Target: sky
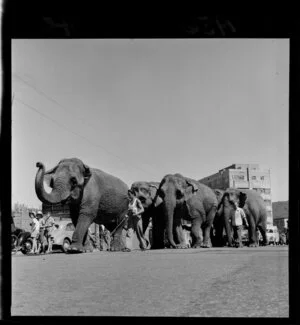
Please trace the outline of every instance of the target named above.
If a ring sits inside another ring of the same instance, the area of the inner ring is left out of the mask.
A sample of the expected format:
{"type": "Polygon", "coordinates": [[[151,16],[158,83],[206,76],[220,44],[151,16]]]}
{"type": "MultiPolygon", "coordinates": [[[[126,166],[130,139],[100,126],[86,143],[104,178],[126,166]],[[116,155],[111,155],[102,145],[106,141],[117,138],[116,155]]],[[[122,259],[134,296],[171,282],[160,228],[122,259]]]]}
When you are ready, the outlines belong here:
{"type": "Polygon", "coordinates": [[[14,97],[12,111],[12,204],[18,202],[37,208],[41,203],[35,194],[34,181],[37,170],[35,162],[43,162],[47,170],[55,166],[61,159],[77,157],[89,166],[103,170],[120,178],[129,186],[135,181],[160,181],[166,174],[178,172],[186,176],[197,180],[215,173],[234,163],[257,163],[271,169],[272,201],[288,200],[288,153],[289,39],[66,39],[62,40],[38,39],[33,40],[19,39],[12,41],[12,89],[14,97]]]}

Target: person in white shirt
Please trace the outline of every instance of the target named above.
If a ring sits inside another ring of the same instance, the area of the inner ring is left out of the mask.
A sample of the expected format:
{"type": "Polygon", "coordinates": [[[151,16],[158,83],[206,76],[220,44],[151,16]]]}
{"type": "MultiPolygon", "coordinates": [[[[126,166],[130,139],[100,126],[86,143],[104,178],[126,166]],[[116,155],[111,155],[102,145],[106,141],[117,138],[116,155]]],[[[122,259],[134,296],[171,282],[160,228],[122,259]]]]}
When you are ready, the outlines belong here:
{"type": "Polygon", "coordinates": [[[232,225],[234,238],[237,242],[237,247],[243,247],[242,242],[242,237],[241,233],[243,224],[243,220],[247,228],[248,226],[248,224],[245,213],[243,209],[239,207],[237,203],[234,203],[235,210],[233,212],[232,220],[232,225]]]}
{"type": "Polygon", "coordinates": [[[33,245],[32,250],[31,252],[35,254],[38,253],[37,240],[38,235],[39,237],[40,225],[40,224],[36,216],[35,212],[29,212],[29,216],[32,220],[31,225],[31,236],[33,239],[33,245]]]}
{"type": "MultiPolygon", "coordinates": [[[[127,225],[126,224],[125,228],[127,227],[127,236],[129,241],[132,240],[133,229],[135,231],[140,244],[140,248],[141,250],[145,250],[147,248],[148,244],[147,240],[145,238],[143,233],[142,214],[144,210],[143,206],[140,200],[129,190],[128,192],[130,203],[129,201],[128,210],[129,210],[128,217],[127,225]]],[[[126,242],[126,248],[122,251],[130,251],[129,247],[128,246],[126,242]]]]}

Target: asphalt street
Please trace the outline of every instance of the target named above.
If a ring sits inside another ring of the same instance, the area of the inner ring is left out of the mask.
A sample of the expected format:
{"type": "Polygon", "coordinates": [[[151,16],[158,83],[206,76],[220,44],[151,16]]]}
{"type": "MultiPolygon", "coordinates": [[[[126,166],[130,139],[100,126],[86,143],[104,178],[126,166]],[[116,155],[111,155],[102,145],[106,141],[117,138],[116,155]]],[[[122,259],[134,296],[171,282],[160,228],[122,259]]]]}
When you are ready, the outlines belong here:
{"type": "Polygon", "coordinates": [[[11,312],[12,316],[165,316],[234,317],[289,317],[288,286],[288,248],[268,246],[253,248],[224,248],[173,250],[172,249],[124,252],[98,252],[75,255],[57,254],[34,256],[12,255],[12,303],[11,312]]]}

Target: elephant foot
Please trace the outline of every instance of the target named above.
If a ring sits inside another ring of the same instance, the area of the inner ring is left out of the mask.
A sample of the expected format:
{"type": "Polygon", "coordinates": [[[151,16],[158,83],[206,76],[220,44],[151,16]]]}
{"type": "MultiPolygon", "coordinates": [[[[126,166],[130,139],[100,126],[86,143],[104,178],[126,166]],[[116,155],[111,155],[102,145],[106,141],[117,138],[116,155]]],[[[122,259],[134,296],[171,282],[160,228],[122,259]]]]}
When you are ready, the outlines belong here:
{"type": "Polygon", "coordinates": [[[92,245],[88,245],[83,247],[83,252],[87,253],[95,251],[94,250],[94,249],[92,245]]]}
{"type": "Polygon", "coordinates": [[[176,249],[186,249],[190,247],[186,244],[178,244],[177,246],[176,244],[176,249]]]}
{"type": "Polygon", "coordinates": [[[251,243],[250,242],[249,247],[256,247],[259,246],[255,243],[251,243]]]}
{"type": "Polygon", "coordinates": [[[202,244],[200,243],[196,243],[191,247],[194,248],[201,248],[202,246],[202,244]]]}
{"type": "Polygon", "coordinates": [[[202,244],[201,247],[202,248],[211,248],[211,245],[207,242],[206,242],[202,244]]]}
{"type": "Polygon", "coordinates": [[[262,242],[261,246],[268,246],[270,244],[267,242],[262,242]]]}
{"type": "Polygon", "coordinates": [[[71,245],[67,251],[68,254],[74,254],[83,253],[84,251],[84,249],[82,245],[75,245],[71,244],[71,245]]]}

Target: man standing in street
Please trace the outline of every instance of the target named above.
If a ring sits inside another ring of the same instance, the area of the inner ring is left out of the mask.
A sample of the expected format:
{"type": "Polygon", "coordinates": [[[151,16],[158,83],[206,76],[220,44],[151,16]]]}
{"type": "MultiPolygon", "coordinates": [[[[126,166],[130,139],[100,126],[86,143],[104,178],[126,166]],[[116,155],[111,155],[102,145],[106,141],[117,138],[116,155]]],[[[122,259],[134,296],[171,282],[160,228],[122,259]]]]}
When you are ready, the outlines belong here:
{"type": "Polygon", "coordinates": [[[38,211],[36,215],[39,222],[39,234],[37,247],[37,251],[40,253],[45,253],[45,221],[44,216],[42,212],[43,211],[38,211]]]}
{"type": "Polygon", "coordinates": [[[245,213],[243,209],[239,207],[237,203],[234,203],[235,210],[234,210],[232,218],[233,235],[235,240],[237,241],[237,247],[243,247],[242,242],[242,233],[241,235],[243,224],[243,220],[247,228],[249,226],[247,221],[245,213]]]}
{"type": "Polygon", "coordinates": [[[46,216],[45,223],[45,236],[48,244],[48,248],[46,252],[47,253],[52,253],[52,239],[51,235],[54,227],[55,222],[53,217],[51,215],[49,211],[46,216]]]}

